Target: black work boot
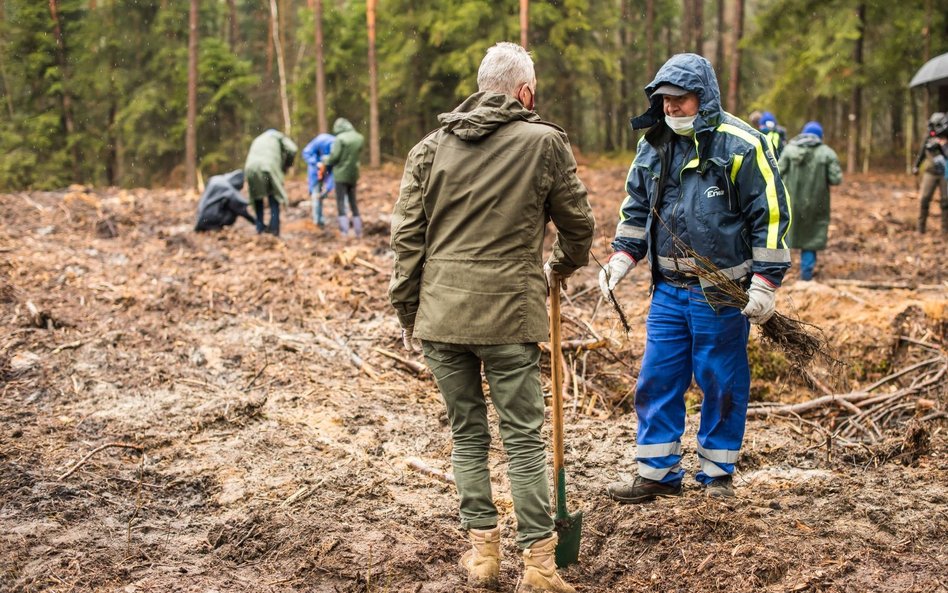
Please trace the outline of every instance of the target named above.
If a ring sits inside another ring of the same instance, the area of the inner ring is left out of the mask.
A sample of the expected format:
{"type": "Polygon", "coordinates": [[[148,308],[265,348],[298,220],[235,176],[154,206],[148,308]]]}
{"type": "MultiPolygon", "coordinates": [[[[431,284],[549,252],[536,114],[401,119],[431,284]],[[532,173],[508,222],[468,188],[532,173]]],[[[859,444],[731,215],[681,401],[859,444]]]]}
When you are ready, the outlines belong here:
{"type": "Polygon", "coordinates": [[[651,501],[658,497],[673,496],[681,496],[682,486],[680,481],[676,483],[664,483],[637,476],[632,483],[618,482],[608,485],[607,490],[608,495],[614,500],[621,503],[641,503],[651,501]]]}
{"type": "Polygon", "coordinates": [[[727,475],[714,478],[704,486],[706,495],[712,498],[733,498],[735,494],[731,475],[727,475]]]}

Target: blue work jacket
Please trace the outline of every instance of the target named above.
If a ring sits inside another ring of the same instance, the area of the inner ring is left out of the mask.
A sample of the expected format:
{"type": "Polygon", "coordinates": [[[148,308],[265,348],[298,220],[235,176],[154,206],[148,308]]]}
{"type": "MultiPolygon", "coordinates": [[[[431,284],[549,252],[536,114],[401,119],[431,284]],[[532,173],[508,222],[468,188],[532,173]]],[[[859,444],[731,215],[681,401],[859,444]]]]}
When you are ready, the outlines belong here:
{"type": "Polygon", "coordinates": [[[721,109],[719,86],[709,61],[695,54],[681,54],[671,57],[645,89],[651,107],[631,122],[634,129],[650,128],[640,142],[626,181],[627,196],[622,204],[613,249],[626,252],[638,262],[648,257],[654,281],[673,279],[707,287],[712,284],[690,273],[696,265],[706,267],[709,262],[728,278],[746,284],[752,274],[759,274],[775,285],[779,285],[790,263],[790,252],[785,241],[790,222],[790,208],[785,189],[766,139],[749,125],[721,109]],[[700,104],[692,137],[678,138],[665,122],[661,95],[652,96],[655,89],[668,82],[698,94],[700,104]],[[694,143],[684,160],[673,158],[684,142],[694,143]],[[669,221],[662,218],[661,212],[671,213],[669,221]]]}

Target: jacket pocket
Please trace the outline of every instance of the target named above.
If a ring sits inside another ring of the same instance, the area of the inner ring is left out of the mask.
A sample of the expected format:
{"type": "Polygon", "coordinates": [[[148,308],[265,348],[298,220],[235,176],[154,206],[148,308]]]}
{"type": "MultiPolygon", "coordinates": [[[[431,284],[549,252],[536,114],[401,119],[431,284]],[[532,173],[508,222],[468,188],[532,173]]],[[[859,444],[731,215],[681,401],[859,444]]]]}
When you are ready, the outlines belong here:
{"type": "Polygon", "coordinates": [[[526,331],[529,302],[533,296],[542,306],[542,289],[544,282],[541,269],[536,262],[513,259],[482,259],[474,260],[432,258],[427,261],[421,282],[420,305],[416,321],[416,333],[445,341],[464,340],[458,343],[499,343],[504,340],[519,343],[526,331]]]}

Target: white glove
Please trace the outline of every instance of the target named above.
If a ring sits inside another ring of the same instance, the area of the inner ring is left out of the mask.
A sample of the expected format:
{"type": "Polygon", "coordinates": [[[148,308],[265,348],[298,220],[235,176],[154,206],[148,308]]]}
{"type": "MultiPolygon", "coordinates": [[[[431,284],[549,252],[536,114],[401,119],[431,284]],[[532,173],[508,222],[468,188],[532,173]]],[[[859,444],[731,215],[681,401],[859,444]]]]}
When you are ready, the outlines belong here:
{"type": "Polygon", "coordinates": [[[546,262],[543,267],[543,270],[546,277],[548,289],[554,285],[554,276],[559,280],[560,286],[564,291],[567,287],[567,281],[568,276],[564,276],[558,273],[553,270],[550,263],[546,262]]]}
{"type": "Polygon", "coordinates": [[[416,353],[420,351],[418,347],[413,339],[413,326],[402,329],[402,339],[404,347],[408,352],[416,353]]]}
{"type": "Polygon", "coordinates": [[[619,282],[637,262],[628,254],[622,251],[616,251],[610,258],[605,266],[600,270],[599,279],[599,286],[605,298],[609,300],[609,293],[616,288],[619,282]]]}
{"type": "Polygon", "coordinates": [[[747,291],[748,298],[748,302],[742,312],[753,324],[764,324],[771,318],[775,311],[775,295],[776,287],[761,276],[755,274],[747,291]]]}

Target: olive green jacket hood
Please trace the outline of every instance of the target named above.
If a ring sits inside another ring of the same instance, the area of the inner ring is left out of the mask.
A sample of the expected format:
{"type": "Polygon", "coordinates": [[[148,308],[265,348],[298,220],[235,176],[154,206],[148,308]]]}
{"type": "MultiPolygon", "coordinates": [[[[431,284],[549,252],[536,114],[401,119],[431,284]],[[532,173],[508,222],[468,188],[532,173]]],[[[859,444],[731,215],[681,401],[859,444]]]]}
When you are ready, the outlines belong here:
{"type": "Polygon", "coordinates": [[[801,134],[792,140],[783,151],[778,163],[779,172],[787,190],[792,207],[793,223],[790,227],[787,241],[790,248],[809,250],[822,250],[826,248],[830,221],[830,186],[841,184],[843,173],[835,151],[823,143],[819,137],[811,134],[801,134]]]}
{"type": "Polygon", "coordinates": [[[403,327],[414,327],[414,335],[424,340],[460,344],[502,344],[546,341],[549,336],[545,303],[546,283],[542,269],[544,230],[551,219],[557,228],[550,265],[565,276],[586,264],[595,226],[585,188],[576,175],[576,165],[565,133],[506,95],[483,92],[472,95],[453,111],[438,117],[442,125],[413,148],[407,159],[399,195],[392,218],[391,243],[395,258],[389,296],[403,327]]]}
{"type": "Polygon", "coordinates": [[[364,137],[356,131],[350,122],[344,118],[338,118],[333,124],[333,132],[335,139],[329,154],[324,156],[322,161],[327,167],[331,167],[335,182],[353,185],[358,181],[360,174],[359,164],[364,143],[364,137]]]}
{"type": "Polygon", "coordinates": [[[472,95],[453,111],[437,116],[442,130],[466,141],[477,141],[491,134],[504,125],[513,121],[521,121],[542,122],[541,118],[535,113],[524,108],[520,102],[509,96],[496,93],[480,92],[472,95]]]}

